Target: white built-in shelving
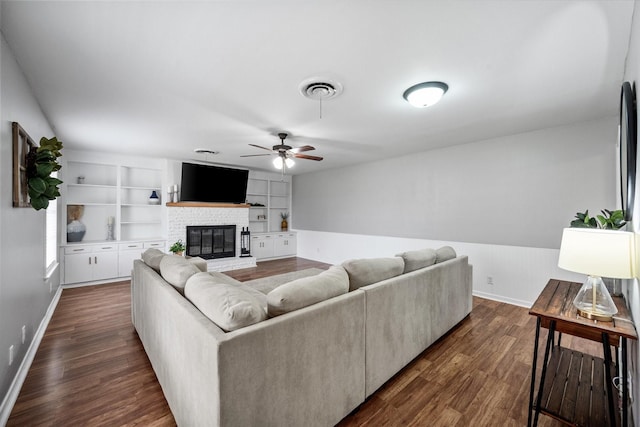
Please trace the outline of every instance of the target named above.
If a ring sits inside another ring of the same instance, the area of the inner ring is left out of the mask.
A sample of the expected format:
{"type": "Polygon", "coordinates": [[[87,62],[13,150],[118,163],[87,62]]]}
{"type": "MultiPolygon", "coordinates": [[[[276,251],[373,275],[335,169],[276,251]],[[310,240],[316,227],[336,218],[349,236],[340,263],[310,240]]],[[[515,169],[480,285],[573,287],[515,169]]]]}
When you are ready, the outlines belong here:
{"type": "Polygon", "coordinates": [[[164,249],[166,232],[164,207],[161,203],[164,172],[161,165],[147,166],[136,166],[134,161],[127,162],[115,157],[102,161],[102,155],[65,153],[61,177],[63,181],[60,213],[62,229],[61,238],[61,258],[63,262],[63,283],[73,283],[128,276],[132,262],[145,248],[154,247],[164,249]],[[80,242],[67,242],[66,225],[69,221],[68,213],[73,204],[82,206],[83,213],[80,220],[86,227],[85,235],[80,242]],[[157,204],[150,203],[150,196],[154,191],[160,199],[157,204]],[[113,240],[109,239],[109,222],[113,222],[113,240]]]}

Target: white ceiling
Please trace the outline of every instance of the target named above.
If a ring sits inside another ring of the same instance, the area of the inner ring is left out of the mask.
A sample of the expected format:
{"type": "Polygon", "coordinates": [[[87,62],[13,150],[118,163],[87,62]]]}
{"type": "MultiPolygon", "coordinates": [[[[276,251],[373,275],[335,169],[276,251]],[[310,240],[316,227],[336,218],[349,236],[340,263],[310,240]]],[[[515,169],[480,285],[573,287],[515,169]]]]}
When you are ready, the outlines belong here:
{"type": "Polygon", "coordinates": [[[221,152],[208,160],[256,168],[270,168],[270,157],[240,158],[244,154],[261,154],[248,143],[269,146],[278,143],[277,132],[290,132],[290,145],[312,144],[317,150],[307,153],[325,157],[323,162],[299,160],[290,173],[307,172],[565,124],[617,115],[634,4],[633,0],[578,1],[474,0],[464,1],[296,0],[214,1],[44,1],[1,1],[1,29],[56,133],[67,148],[115,152],[178,159],[201,158],[192,151],[199,147],[221,152]],[[415,83],[440,79],[450,86],[441,103],[426,109],[413,109],[402,97],[404,90],[415,83]],[[298,86],[303,80],[315,76],[333,79],[344,85],[343,95],[323,103],[321,119],[318,102],[301,96],[298,86]]]}

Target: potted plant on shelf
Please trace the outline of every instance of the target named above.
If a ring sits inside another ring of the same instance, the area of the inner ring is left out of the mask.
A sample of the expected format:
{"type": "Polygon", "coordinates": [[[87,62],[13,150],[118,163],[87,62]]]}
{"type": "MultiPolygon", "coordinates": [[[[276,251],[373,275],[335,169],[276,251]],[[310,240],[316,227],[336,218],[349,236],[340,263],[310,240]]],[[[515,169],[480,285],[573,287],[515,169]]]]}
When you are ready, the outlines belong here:
{"type": "Polygon", "coordinates": [[[172,244],[174,245],[172,245],[168,250],[176,255],[182,256],[184,249],[185,251],[185,246],[182,241],[181,239],[172,244]]]}
{"type": "Polygon", "coordinates": [[[281,231],[287,231],[288,229],[288,223],[289,213],[287,212],[281,212],[280,216],[281,216],[282,221],[281,222],[281,231]]]}

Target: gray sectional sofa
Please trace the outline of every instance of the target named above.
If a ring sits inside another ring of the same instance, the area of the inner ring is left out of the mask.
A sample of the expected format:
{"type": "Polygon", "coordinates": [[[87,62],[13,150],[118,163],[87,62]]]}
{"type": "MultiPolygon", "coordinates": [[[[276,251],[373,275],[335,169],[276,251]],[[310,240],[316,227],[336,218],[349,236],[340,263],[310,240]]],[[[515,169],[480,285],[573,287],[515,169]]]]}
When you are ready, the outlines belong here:
{"type": "Polygon", "coordinates": [[[319,274],[280,284],[266,286],[257,279],[245,285],[221,273],[200,271],[205,264],[148,251],[134,265],[132,280],[132,319],[177,423],[182,426],[332,426],[346,416],[410,361],[469,314],[472,306],[471,269],[466,256],[457,256],[450,247],[437,250],[410,251],[392,258],[350,260],[319,274]]]}

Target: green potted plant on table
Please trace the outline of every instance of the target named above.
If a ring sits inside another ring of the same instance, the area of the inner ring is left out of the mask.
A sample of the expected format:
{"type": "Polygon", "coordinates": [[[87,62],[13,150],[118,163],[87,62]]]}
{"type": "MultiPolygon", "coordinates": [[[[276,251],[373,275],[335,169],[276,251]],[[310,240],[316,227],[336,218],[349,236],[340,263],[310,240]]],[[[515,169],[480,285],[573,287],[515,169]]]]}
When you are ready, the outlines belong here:
{"type": "Polygon", "coordinates": [[[183,252],[186,248],[181,239],[180,239],[174,243],[173,244],[168,250],[176,255],[182,256],[183,252]]]}

